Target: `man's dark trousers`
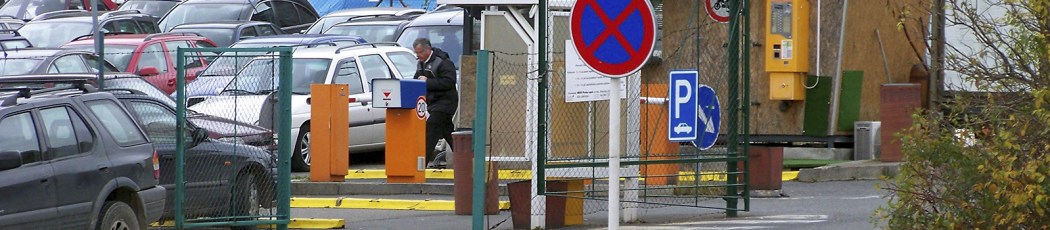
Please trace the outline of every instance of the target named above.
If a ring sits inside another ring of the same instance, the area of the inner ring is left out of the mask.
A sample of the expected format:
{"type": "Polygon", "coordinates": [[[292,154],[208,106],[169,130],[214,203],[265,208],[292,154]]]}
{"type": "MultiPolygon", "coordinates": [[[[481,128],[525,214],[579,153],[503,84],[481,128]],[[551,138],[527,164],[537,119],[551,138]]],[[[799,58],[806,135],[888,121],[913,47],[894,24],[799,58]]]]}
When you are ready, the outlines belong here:
{"type": "Polygon", "coordinates": [[[452,121],[453,115],[442,112],[432,112],[426,123],[426,157],[428,162],[436,161],[436,154],[434,151],[439,139],[444,138],[450,149],[453,144],[453,140],[451,134],[454,128],[452,121]]]}

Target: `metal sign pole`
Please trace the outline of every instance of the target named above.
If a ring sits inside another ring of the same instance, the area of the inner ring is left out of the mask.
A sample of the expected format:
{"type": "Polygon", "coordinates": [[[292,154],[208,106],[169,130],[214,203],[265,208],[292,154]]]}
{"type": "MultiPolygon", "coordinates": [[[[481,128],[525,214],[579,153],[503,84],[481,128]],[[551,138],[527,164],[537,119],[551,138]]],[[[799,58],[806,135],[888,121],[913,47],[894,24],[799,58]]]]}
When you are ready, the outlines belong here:
{"type": "Polygon", "coordinates": [[[608,168],[609,172],[609,176],[608,181],[609,185],[608,200],[608,229],[618,229],[619,225],[620,207],[620,139],[620,127],[621,119],[620,114],[621,110],[620,99],[620,90],[621,78],[610,78],[609,107],[609,164],[608,168]]]}
{"type": "Polygon", "coordinates": [[[91,6],[89,6],[92,16],[92,20],[94,36],[95,50],[98,57],[97,65],[98,75],[98,85],[101,90],[103,87],[105,66],[103,39],[102,29],[98,19],[98,0],[91,0],[90,2],[91,6]]]}

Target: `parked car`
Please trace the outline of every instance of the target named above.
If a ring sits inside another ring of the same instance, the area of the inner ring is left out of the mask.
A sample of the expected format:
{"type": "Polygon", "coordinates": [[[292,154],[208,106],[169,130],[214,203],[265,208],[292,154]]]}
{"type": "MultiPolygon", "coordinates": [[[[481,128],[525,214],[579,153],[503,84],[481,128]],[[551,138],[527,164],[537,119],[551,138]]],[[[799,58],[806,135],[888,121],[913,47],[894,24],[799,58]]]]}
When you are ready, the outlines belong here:
{"type": "Polygon", "coordinates": [[[0,30],[16,30],[18,29],[25,24],[25,21],[9,15],[0,15],[0,30]]]}
{"type": "Polygon", "coordinates": [[[128,0],[120,5],[119,10],[137,10],[143,13],[151,16],[158,20],[165,14],[177,5],[181,0],[128,0]]]}
{"type": "Polygon", "coordinates": [[[399,16],[420,15],[425,13],[427,11],[420,9],[390,7],[371,7],[369,8],[358,8],[342,10],[330,13],[325,15],[319,19],[307,29],[301,33],[306,34],[320,34],[327,30],[336,24],[348,21],[353,18],[364,18],[382,16],[399,16]]]}
{"type": "Polygon", "coordinates": [[[360,36],[371,42],[396,42],[398,37],[412,20],[416,18],[419,14],[413,14],[404,16],[389,16],[349,20],[349,21],[336,24],[324,32],[324,34],[347,35],[360,36]]]}
{"type": "MultiPolygon", "coordinates": [[[[92,18],[90,12],[82,10],[67,10],[41,14],[18,30],[20,34],[24,36],[36,47],[59,47],[82,36],[92,34],[92,18]]],[[[151,17],[134,10],[116,11],[105,13],[98,17],[99,23],[106,33],[152,34],[158,32],[155,20],[151,17]]]]}
{"type": "Polygon", "coordinates": [[[24,84],[28,79],[42,84],[53,80],[50,76],[6,77],[0,78],[0,98],[4,98],[0,104],[0,154],[0,189],[0,206],[4,211],[0,218],[0,229],[98,229],[121,225],[127,229],[146,229],[148,224],[160,219],[165,203],[165,188],[157,184],[161,174],[159,157],[147,137],[116,98],[108,93],[93,92],[85,86],[70,90],[39,90],[35,92],[27,88],[15,89],[6,86],[24,84]]]}
{"type": "MultiPolygon", "coordinates": [[[[204,71],[199,74],[197,79],[187,85],[186,89],[187,97],[187,105],[191,106],[203,100],[209,96],[213,96],[229,83],[232,78],[236,75],[237,69],[247,64],[252,58],[265,53],[257,52],[238,52],[236,57],[232,56],[226,56],[220,57],[211,63],[204,71]]],[[[239,41],[230,47],[235,48],[252,48],[286,46],[304,47],[325,46],[343,46],[367,43],[364,39],[356,36],[349,36],[314,34],[291,34],[252,38],[239,41]]]]}
{"type": "MultiPolygon", "coordinates": [[[[238,127],[242,124],[225,123],[223,119],[213,120],[211,116],[195,114],[189,114],[187,118],[188,133],[193,135],[186,149],[186,165],[186,199],[183,205],[186,215],[192,217],[203,217],[219,215],[251,216],[260,214],[260,209],[275,207],[275,186],[277,171],[276,157],[268,151],[248,145],[233,143],[212,138],[205,134],[212,130],[202,125],[229,130],[241,129],[251,132],[257,130],[258,126],[250,125],[238,127]]],[[[147,95],[135,92],[125,93],[114,92],[114,94],[131,112],[154,145],[160,158],[160,184],[167,189],[167,197],[174,197],[175,182],[176,118],[175,108],[162,101],[147,95]]],[[[165,204],[163,219],[170,219],[174,217],[174,200],[169,198],[165,204]]],[[[272,133],[266,131],[262,137],[268,140],[273,137],[272,133]]]]}
{"type": "MultiPolygon", "coordinates": [[[[98,64],[99,58],[91,52],[84,51],[68,50],[53,48],[31,48],[29,49],[14,49],[5,51],[6,57],[0,58],[0,76],[35,74],[83,73],[98,73],[98,64]]],[[[105,72],[110,73],[121,72],[109,62],[104,63],[105,72]]]]}
{"type": "MultiPolygon", "coordinates": [[[[106,36],[104,40],[104,58],[114,64],[118,69],[137,74],[167,93],[175,92],[176,76],[176,69],[175,60],[177,47],[215,47],[214,43],[209,39],[198,34],[186,33],[162,33],[147,35],[143,34],[117,35],[106,36]]],[[[193,81],[196,77],[197,73],[207,67],[208,61],[199,54],[187,62],[186,81],[193,81]]],[[[63,47],[77,50],[94,51],[94,41],[88,37],[65,45],[63,47]]]]}
{"type": "Polygon", "coordinates": [[[0,30],[0,46],[4,51],[14,49],[18,49],[31,48],[32,46],[30,42],[24,37],[23,37],[14,30],[0,30]]]}
{"type": "MultiPolygon", "coordinates": [[[[356,153],[383,149],[385,144],[385,109],[371,107],[372,100],[369,85],[372,79],[383,78],[411,78],[415,72],[417,62],[411,50],[392,44],[360,44],[343,47],[321,47],[298,49],[293,54],[293,74],[294,78],[292,87],[292,135],[297,136],[296,145],[292,160],[293,169],[299,171],[308,171],[310,163],[310,107],[307,101],[310,97],[310,84],[348,84],[350,94],[347,99],[355,102],[350,104],[350,132],[354,137],[349,140],[350,153],[356,153]]],[[[274,103],[269,98],[276,88],[276,57],[260,57],[255,59],[242,69],[235,78],[216,96],[207,99],[189,108],[203,113],[248,123],[255,123],[261,120],[261,114],[269,113],[262,108],[273,108],[265,103],[274,103]],[[241,111],[230,114],[230,110],[241,111]]]]}
{"type": "MultiPolygon", "coordinates": [[[[29,21],[36,16],[50,12],[66,10],[91,10],[91,0],[8,0],[0,9],[0,15],[8,15],[25,21],[29,21]]],[[[108,11],[116,9],[117,5],[111,0],[98,0],[98,9],[101,11],[108,11]]]]}
{"type": "Polygon", "coordinates": [[[178,25],[193,23],[224,21],[261,21],[270,22],[280,28],[286,33],[296,33],[307,27],[319,17],[308,0],[186,0],[175,7],[160,20],[160,28],[164,31],[168,31],[178,25]]]}
{"type": "Polygon", "coordinates": [[[254,21],[221,21],[219,22],[193,23],[178,25],[171,29],[170,32],[189,32],[198,33],[210,39],[215,42],[218,47],[227,47],[240,40],[254,37],[278,35],[283,32],[272,24],[268,22],[254,21]]]}
{"type": "MultiPolygon", "coordinates": [[[[432,45],[448,53],[451,59],[455,64],[457,69],[461,67],[460,60],[463,53],[464,38],[463,35],[463,9],[455,7],[448,7],[422,15],[413,20],[404,30],[399,37],[397,41],[402,46],[407,47],[411,47],[414,40],[425,37],[430,39],[432,45]]],[[[480,47],[480,23],[475,23],[473,47],[480,47]]]]}

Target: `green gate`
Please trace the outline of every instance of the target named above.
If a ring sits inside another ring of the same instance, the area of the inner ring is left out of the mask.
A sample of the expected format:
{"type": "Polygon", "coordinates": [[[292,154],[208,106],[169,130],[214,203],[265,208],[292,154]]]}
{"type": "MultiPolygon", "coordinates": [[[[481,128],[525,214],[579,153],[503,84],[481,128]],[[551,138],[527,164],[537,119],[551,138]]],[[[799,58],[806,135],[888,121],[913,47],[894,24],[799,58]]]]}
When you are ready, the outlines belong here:
{"type": "Polygon", "coordinates": [[[174,175],[175,193],[167,199],[174,202],[173,218],[177,229],[219,226],[228,226],[237,229],[251,229],[261,225],[287,230],[290,219],[290,162],[294,137],[291,133],[290,119],[292,47],[273,47],[268,48],[179,48],[172,57],[176,58],[175,98],[177,107],[176,150],[174,175]],[[195,86],[195,95],[187,95],[187,74],[195,82],[213,85],[195,86]],[[210,64],[205,71],[204,63],[210,64]]]}

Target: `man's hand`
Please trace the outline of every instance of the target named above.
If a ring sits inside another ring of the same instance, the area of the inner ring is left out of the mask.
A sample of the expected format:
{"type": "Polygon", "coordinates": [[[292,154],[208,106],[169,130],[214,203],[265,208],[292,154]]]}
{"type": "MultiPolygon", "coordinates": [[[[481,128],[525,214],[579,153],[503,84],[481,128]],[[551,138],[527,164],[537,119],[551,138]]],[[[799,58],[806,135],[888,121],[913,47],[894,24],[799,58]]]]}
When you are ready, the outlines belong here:
{"type": "Polygon", "coordinates": [[[425,76],[420,76],[416,79],[426,81],[427,79],[427,77],[425,76]]]}

